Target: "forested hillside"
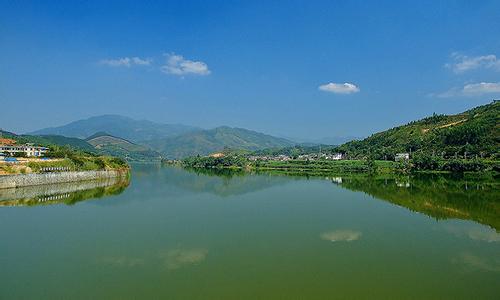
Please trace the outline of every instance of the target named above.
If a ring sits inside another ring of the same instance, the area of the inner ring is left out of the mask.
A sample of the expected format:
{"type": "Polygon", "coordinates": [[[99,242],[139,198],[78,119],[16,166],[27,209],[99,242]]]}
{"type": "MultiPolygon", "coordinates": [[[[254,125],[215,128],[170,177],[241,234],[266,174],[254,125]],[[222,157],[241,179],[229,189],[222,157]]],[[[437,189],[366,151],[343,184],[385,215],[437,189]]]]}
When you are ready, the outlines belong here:
{"type": "Polygon", "coordinates": [[[153,149],[162,153],[169,158],[181,158],[196,155],[205,155],[228,148],[246,150],[256,150],[268,148],[292,146],[294,143],[288,140],[257,132],[240,128],[233,128],[224,126],[213,129],[198,131],[185,134],[170,138],[148,141],[147,144],[153,149]]]}
{"type": "Polygon", "coordinates": [[[100,152],[108,155],[121,157],[130,160],[136,160],[147,161],[156,160],[160,159],[161,155],[157,152],[152,150],[145,146],[137,144],[121,138],[113,136],[104,132],[100,132],[93,135],[86,139],[86,141],[93,146],[96,150],[100,152]]]}
{"type": "Polygon", "coordinates": [[[346,153],[350,157],[365,157],[370,156],[376,159],[393,159],[395,154],[400,152],[433,154],[442,157],[460,157],[465,158],[470,157],[499,158],[500,134],[500,102],[496,100],[489,104],[472,109],[456,115],[435,115],[375,134],[363,140],[349,142],[340,146],[334,150],[346,153]]]}

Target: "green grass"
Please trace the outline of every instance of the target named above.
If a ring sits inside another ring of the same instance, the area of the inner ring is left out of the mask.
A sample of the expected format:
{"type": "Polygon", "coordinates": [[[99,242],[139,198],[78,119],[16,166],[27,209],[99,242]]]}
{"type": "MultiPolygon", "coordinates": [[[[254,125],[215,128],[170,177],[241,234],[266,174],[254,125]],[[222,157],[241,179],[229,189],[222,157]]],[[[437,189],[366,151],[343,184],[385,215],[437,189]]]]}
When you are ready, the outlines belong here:
{"type": "Polygon", "coordinates": [[[25,164],[31,168],[34,173],[40,172],[42,168],[51,167],[61,167],[69,169],[71,171],[93,171],[100,170],[121,169],[128,168],[127,164],[121,160],[113,157],[101,156],[78,156],[80,157],[65,158],[61,160],[53,161],[49,161],[29,162],[25,164]]]}
{"type": "Polygon", "coordinates": [[[56,160],[40,161],[21,162],[14,164],[0,164],[0,170],[8,174],[41,173],[43,168],[53,167],[58,168],[63,168],[68,171],[89,171],[112,170],[127,170],[129,167],[127,163],[123,160],[118,158],[106,156],[73,156],[56,160]]]}
{"type": "Polygon", "coordinates": [[[374,161],[375,170],[369,166],[367,161],[361,160],[344,160],[336,161],[320,160],[316,161],[294,160],[292,161],[268,161],[251,163],[250,168],[265,170],[265,169],[302,172],[318,172],[322,173],[326,171],[332,173],[368,172],[385,173],[394,172],[396,164],[394,162],[386,161],[374,161]]]}

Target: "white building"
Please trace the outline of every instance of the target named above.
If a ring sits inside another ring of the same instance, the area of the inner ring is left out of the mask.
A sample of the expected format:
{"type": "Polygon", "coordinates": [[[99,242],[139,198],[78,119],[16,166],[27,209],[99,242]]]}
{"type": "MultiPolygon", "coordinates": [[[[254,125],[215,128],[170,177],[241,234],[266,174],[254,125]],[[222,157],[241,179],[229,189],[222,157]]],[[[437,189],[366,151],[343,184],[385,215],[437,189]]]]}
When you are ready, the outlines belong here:
{"type": "Polygon", "coordinates": [[[35,146],[32,144],[26,144],[24,145],[0,145],[0,154],[11,156],[15,156],[17,152],[18,153],[23,153],[27,157],[42,157],[48,150],[48,148],[44,147],[35,146]]]}
{"type": "Polygon", "coordinates": [[[331,158],[333,160],[342,160],[343,158],[343,157],[342,153],[336,153],[332,155],[331,158]]]}
{"type": "Polygon", "coordinates": [[[408,160],[409,160],[409,153],[397,153],[395,156],[395,161],[408,160]]]}

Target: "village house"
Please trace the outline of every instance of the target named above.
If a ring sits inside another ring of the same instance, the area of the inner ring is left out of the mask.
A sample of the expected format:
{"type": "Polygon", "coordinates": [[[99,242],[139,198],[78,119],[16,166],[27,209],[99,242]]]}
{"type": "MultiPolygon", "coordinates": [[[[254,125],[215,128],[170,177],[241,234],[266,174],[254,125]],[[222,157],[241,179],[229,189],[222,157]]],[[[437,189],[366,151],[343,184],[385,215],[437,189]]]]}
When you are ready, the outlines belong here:
{"type": "Polygon", "coordinates": [[[409,153],[397,153],[395,156],[395,161],[409,160],[409,153]]]}
{"type": "Polygon", "coordinates": [[[343,154],[341,153],[334,153],[336,154],[331,154],[333,155],[329,156],[329,159],[336,160],[342,160],[343,158],[343,154]]]}
{"type": "Polygon", "coordinates": [[[20,154],[18,153],[24,153],[21,155],[23,155],[27,157],[42,157],[48,150],[49,149],[45,147],[35,146],[33,144],[29,144],[22,145],[18,145],[12,144],[8,145],[4,144],[0,144],[0,155],[3,156],[16,156],[20,154]]]}

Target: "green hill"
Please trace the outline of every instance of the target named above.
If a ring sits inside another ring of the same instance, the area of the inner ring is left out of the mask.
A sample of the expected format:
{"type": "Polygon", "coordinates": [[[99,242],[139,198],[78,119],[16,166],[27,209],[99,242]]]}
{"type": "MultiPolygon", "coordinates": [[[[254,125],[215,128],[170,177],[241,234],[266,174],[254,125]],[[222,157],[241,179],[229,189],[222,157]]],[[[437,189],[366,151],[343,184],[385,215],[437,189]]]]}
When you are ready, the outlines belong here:
{"type": "Polygon", "coordinates": [[[114,136],[118,136],[134,142],[170,137],[197,130],[199,128],[177,124],[162,124],[144,120],[136,120],[127,117],[116,115],[104,115],[76,121],[62,126],[42,129],[29,133],[32,135],[59,135],[78,138],[85,139],[97,132],[106,132],[114,136]]]}
{"type": "Polygon", "coordinates": [[[99,132],[91,136],[86,139],[86,142],[92,145],[96,150],[100,152],[108,155],[121,157],[126,158],[130,160],[151,160],[160,159],[161,155],[157,152],[152,150],[147,147],[142,145],[136,144],[125,139],[113,136],[104,132],[99,132]]]}
{"type": "Polygon", "coordinates": [[[20,145],[27,143],[32,143],[41,146],[47,147],[48,149],[44,156],[52,158],[57,158],[57,160],[44,161],[42,162],[37,161],[21,162],[18,167],[14,168],[7,164],[0,165],[0,173],[5,174],[14,174],[39,173],[43,167],[62,167],[72,171],[88,171],[118,169],[125,169],[129,168],[126,162],[122,159],[116,157],[104,156],[90,144],[82,140],[57,136],[42,136],[20,135],[0,130],[0,138],[14,141],[3,141],[6,143],[14,143],[20,145]]]}
{"type": "Polygon", "coordinates": [[[288,140],[241,128],[233,128],[224,126],[213,129],[192,132],[170,138],[154,140],[145,142],[150,147],[160,152],[169,158],[180,158],[198,155],[205,155],[222,150],[226,148],[246,150],[256,150],[268,148],[292,146],[294,143],[288,140]]]}
{"type": "Polygon", "coordinates": [[[85,140],[57,135],[43,135],[39,136],[29,135],[18,135],[5,131],[1,131],[2,137],[15,139],[19,144],[32,143],[49,147],[53,145],[62,146],[66,146],[72,149],[96,154],[114,156],[131,160],[151,161],[160,159],[160,153],[152,150],[146,146],[136,144],[127,140],[107,134],[103,132],[96,133],[85,140]]]}
{"type": "Polygon", "coordinates": [[[55,135],[44,135],[40,136],[28,135],[19,135],[9,132],[0,130],[0,133],[3,138],[9,138],[17,141],[18,144],[32,143],[37,144],[44,146],[49,146],[53,145],[62,146],[66,146],[73,149],[78,150],[95,153],[97,152],[93,145],[90,144],[84,140],[76,138],[72,138],[63,136],[55,135]]]}
{"type": "MultiPolygon", "coordinates": [[[[62,136],[56,135],[42,135],[40,137],[49,142],[60,146],[67,146],[89,152],[96,152],[94,146],[89,143],[86,141],[81,139],[62,136]]],[[[32,137],[35,138],[37,137],[32,137]]]]}
{"type": "Polygon", "coordinates": [[[447,157],[460,156],[466,156],[471,157],[476,155],[484,157],[498,158],[500,146],[500,101],[496,100],[489,104],[477,107],[456,115],[435,115],[375,134],[361,141],[353,141],[342,145],[334,150],[343,152],[352,158],[371,156],[376,159],[393,159],[396,153],[407,152],[411,153],[420,152],[447,157]]]}

